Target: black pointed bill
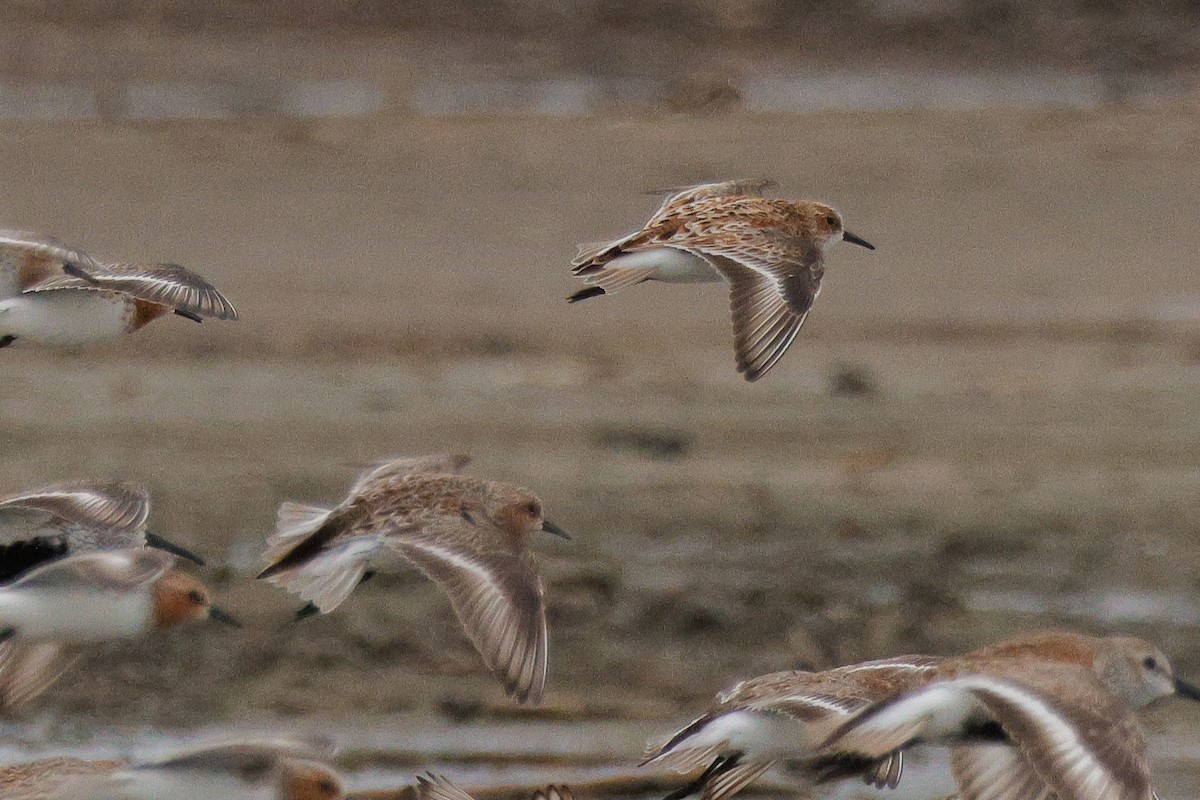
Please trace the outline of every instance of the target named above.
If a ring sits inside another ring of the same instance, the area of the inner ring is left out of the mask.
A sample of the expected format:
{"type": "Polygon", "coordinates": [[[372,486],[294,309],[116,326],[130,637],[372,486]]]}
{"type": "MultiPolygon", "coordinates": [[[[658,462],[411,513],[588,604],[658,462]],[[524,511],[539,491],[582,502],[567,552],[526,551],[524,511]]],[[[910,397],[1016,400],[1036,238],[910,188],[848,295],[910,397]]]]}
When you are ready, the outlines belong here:
{"type": "Polygon", "coordinates": [[[227,612],[213,605],[209,611],[209,618],[213,621],[235,628],[242,628],[243,626],[237,619],[227,612]]]}
{"type": "Polygon", "coordinates": [[[100,285],[101,282],[80,266],[66,261],[63,266],[63,272],[69,275],[83,280],[93,285],[100,285]]]}
{"type": "Polygon", "coordinates": [[[147,532],[145,535],[145,542],[146,546],[156,548],[172,554],[201,566],[206,564],[205,560],[190,551],[163,538],[153,533],[147,532]]]}
{"type": "Polygon", "coordinates": [[[847,230],[843,232],[843,241],[858,245],[870,250],[876,249],[875,246],[858,236],[847,230]]]}
{"type": "Polygon", "coordinates": [[[543,520],[542,529],[544,531],[558,537],[569,541],[572,537],[556,525],[548,520],[543,520]]]}
{"type": "Polygon", "coordinates": [[[1180,679],[1176,678],[1174,683],[1177,694],[1188,699],[1196,701],[1200,701],[1200,687],[1188,683],[1180,679]]]}

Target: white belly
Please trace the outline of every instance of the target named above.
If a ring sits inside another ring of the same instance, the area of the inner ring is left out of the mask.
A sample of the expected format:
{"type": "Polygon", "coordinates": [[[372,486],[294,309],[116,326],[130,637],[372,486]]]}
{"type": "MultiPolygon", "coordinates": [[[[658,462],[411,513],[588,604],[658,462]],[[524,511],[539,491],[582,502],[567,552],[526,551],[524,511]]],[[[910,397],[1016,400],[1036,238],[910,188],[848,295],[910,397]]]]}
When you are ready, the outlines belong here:
{"type": "Polygon", "coordinates": [[[98,642],[137,637],[148,630],[151,617],[150,591],[117,593],[101,592],[68,592],[33,588],[0,591],[0,626],[16,628],[18,634],[27,638],[74,643],[98,642]]]}
{"type": "Polygon", "coordinates": [[[118,336],[125,332],[128,318],[128,309],[125,297],[89,290],[57,290],[40,293],[27,293],[0,301],[0,336],[14,336],[21,340],[59,345],[84,344],[118,336]]]}
{"type": "Polygon", "coordinates": [[[608,262],[603,266],[613,269],[635,269],[647,267],[655,267],[657,272],[648,279],[671,283],[696,283],[719,282],[724,278],[702,257],[671,247],[663,247],[622,255],[608,262]]]}
{"type": "Polygon", "coordinates": [[[801,757],[810,752],[813,745],[807,725],[799,721],[770,713],[741,710],[728,713],[714,719],[686,740],[685,746],[692,748],[704,748],[725,742],[730,749],[743,752],[750,760],[770,760],[789,757],[801,757]]]}

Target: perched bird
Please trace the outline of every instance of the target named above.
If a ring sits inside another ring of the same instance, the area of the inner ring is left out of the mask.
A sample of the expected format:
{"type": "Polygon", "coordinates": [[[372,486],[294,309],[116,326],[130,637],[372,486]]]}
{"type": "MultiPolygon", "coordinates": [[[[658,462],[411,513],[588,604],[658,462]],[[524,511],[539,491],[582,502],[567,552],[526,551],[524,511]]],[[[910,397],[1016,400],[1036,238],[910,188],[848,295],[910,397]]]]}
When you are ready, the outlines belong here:
{"type": "MultiPolygon", "coordinates": [[[[425,776],[418,776],[417,800],[474,800],[476,799],[443,776],[438,776],[431,773],[425,776]]],[[[564,785],[550,785],[534,792],[530,800],[573,800],[573,794],[570,788],[564,785]]]]}
{"type": "Polygon", "coordinates": [[[105,775],[80,777],[65,784],[50,800],[220,800],[342,800],[345,796],[344,784],[336,771],[325,762],[325,757],[304,744],[285,740],[268,740],[202,745],[161,759],[116,769],[105,775]]]}
{"type": "Polygon", "coordinates": [[[200,276],[176,264],[139,265],[102,262],[51,237],[29,232],[0,231],[0,349],[20,339],[56,345],[80,345],[137,331],[156,318],[173,313],[200,323],[205,318],[236,320],[236,310],[222,294],[200,276]]]}
{"type": "Polygon", "coordinates": [[[572,264],[573,274],[584,279],[588,286],[567,298],[573,303],[650,280],[677,283],[729,282],[737,369],[747,381],[756,381],[772,368],[793,341],[820,290],[826,249],[842,240],[874,250],[874,246],[845,229],[839,212],[819,202],[763,198],[762,193],[776,184],[768,180],[738,180],[674,189],[641,230],[610,242],[582,245],[572,264]]]}
{"type": "Polygon", "coordinates": [[[325,614],[343,602],[360,582],[377,570],[393,571],[409,565],[417,568],[444,590],[466,632],[488,666],[518,701],[539,702],[543,692],[547,665],[547,635],[543,585],[526,539],[538,530],[570,538],[543,517],[541,501],[528,489],[460,474],[470,459],[458,455],[386,461],[364,472],[343,501],[331,510],[286,502],[279,508],[275,535],[270,537],[264,558],[268,565],[259,576],[316,605],[325,614]]]}
{"type": "Polygon", "coordinates": [[[962,800],[1149,800],[1153,798],[1144,736],[1133,712],[1163,697],[1177,695],[1200,701],[1200,689],[1177,678],[1162,651],[1140,639],[1121,637],[1100,638],[1061,632],[1050,632],[1001,643],[937,665],[924,686],[874,703],[836,726],[818,747],[810,766],[818,780],[840,777],[899,750],[921,744],[950,744],[952,769],[962,800]]]}
{"type": "Polygon", "coordinates": [[[0,645],[0,710],[11,711],[41,694],[70,667],[82,647],[115,640],[123,640],[204,618],[239,627],[230,615],[213,605],[208,590],[193,577],[174,569],[175,557],[155,549],[139,548],[84,553],[55,560],[36,568],[8,585],[0,586],[0,629],[7,638],[0,645]]]}
{"type": "MultiPolygon", "coordinates": [[[[668,800],[676,800],[697,792],[706,800],[719,800],[732,796],[781,760],[799,760],[815,751],[832,720],[847,720],[855,712],[924,684],[942,659],[930,656],[905,656],[840,667],[822,672],[788,671],[773,673],[745,680],[719,695],[711,709],[679,730],[664,742],[652,744],[642,765],[656,765],[684,773],[702,772],[682,788],[668,795],[668,800]]],[[[869,785],[895,788],[903,771],[903,754],[898,749],[858,765],[858,772],[869,785]]]]}
{"type": "Polygon", "coordinates": [[[201,565],[203,560],[189,551],[147,530],[150,502],[148,493],[144,488],[116,481],[81,481],[40,487],[0,500],[0,584],[9,581],[35,566],[66,555],[98,550],[122,549],[143,546],[154,547],[201,565]]]}

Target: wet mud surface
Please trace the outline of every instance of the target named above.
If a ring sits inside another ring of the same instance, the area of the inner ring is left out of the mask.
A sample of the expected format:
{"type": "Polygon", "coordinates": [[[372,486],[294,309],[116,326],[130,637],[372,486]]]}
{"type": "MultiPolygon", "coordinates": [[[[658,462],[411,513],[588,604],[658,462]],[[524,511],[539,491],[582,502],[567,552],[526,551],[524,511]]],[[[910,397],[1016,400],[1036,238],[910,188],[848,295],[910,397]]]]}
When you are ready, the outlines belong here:
{"type": "MultiPolygon", "coordinates": [[[[142,481],[154,491],[153,528],[211,557],[207,577],[247,629],[195,628],[92,654],[22,719],[4,723],[12,754],[143,745],[199,727],[328,728],[375,747],[357,766],[364,788],[440,763],[479,784],[524,776],[537,759],[511,755],[537,729],[564,750],[540,770],[625,769],[647,733],[670,728],[736,678],[800,664],[824,665],[913,651],[956,652],[1017,630],[1053,625],[1136,633],[1161,643],[1183,674],[1200,675],[1196,395],[1200,382],[1200,232],[1190,219],[1200,168],[1194,109],[1185,104],[1141,111],[902,113],[545,120],[525,118],[117,125],[11,123],[0,126],[0,157],[8,166],[0,213],[6,225],[49,230],[102,256],[173,259],[198,269],[226,291],[244,317],[232,325],[165,320],[116,345],[72,354],[11,347],[0,353],[0,490],[90,475],[142,481]],[[336,502],[361,464],[383,455],[447,450],[474,453],[476,473],[529,485],[575,542],[536,541],[548,584],[552,649],[546,708],[514,710],[479,665],[440,593],[415,575],[377,578],[331,616],[292,625],[293,601],[251,577],[280,501],[336,502]],[[574,244],[621,233],[653,209],[644,189],[715,177],[775,176],[783,194],[828,199],[878,251],[834,250],[821,299],[791,351],[761,384],[743,385],[733,371],[726,297],[718,287],[646,287],[568,307],[574,244]],[[476,741],[501,743],[487,759],[468,756],[476,741]]],[[[1174,704],[1148,714],[1166,798],[1196,793],[1195,710],[1174,704]]]]}

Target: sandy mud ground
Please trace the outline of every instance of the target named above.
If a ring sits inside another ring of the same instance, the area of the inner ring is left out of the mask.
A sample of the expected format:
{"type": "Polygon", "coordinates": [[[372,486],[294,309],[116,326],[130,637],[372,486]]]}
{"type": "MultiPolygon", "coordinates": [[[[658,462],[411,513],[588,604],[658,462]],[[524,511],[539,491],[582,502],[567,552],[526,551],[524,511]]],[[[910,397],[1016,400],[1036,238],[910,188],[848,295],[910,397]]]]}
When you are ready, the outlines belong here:
{"type": "MultiPolygon", "coordinates": [[[[144,481],[155,493],[154,528],[210,556],[221,599],[248,623],[241,633],[201,627],[92,655],[24,721],[56,742],[114,727],[305,724],[403,732],[453,719],[495,720],[506,707],[433,587],[417,578],[380,578],[328,618],[290,625],[291,600],[250,577],[281,500],[336,501],[362,462],[382,455],[451,450],[474,453],[478,473],[532,486],[575,542],[537,541],[550,589],[552,648],[547,712],[656,728],[679,721],[734,678],[803,663],[822,665],[916,650],[956,651],[1013,631],[1052,624],[1138,633],[1162,643],[1184,674],[1200,675],[1200,556],[1197,551],[1200,354],[1200,229],[1195,219],[1200,153],[1195,107],[1185,104],[1132,111],[831,114],[792,118],[744,115],[566,120],[520,118],[131,125],[9,123],[0,128],[4,225],[49,230],[102,256],[176,260],[201,270],[231,296],[244,318],[232,325],[166,320],[112,347],[64,354],[12,347],[0,353],[0,490],[89,475],[144,481]],[[569,307],[567,264],[577,243],[617,234],[640,222],[655,204],[641,190],[716,177],[775,176],[784,194],[828,199],[878,251],[837,248],[815,311],[789,354],[761,384],[744,385],[733,372],[725,294],[719,287],[647,287],[569,307]]],[[[1200,728],[1200,713],[1174,704],[1149,715],[1150,728],[1188,742],[1200,728]]],[[[1165,798],[1197,790],[1183,771],[1161,787],[1165,798]]]]}

